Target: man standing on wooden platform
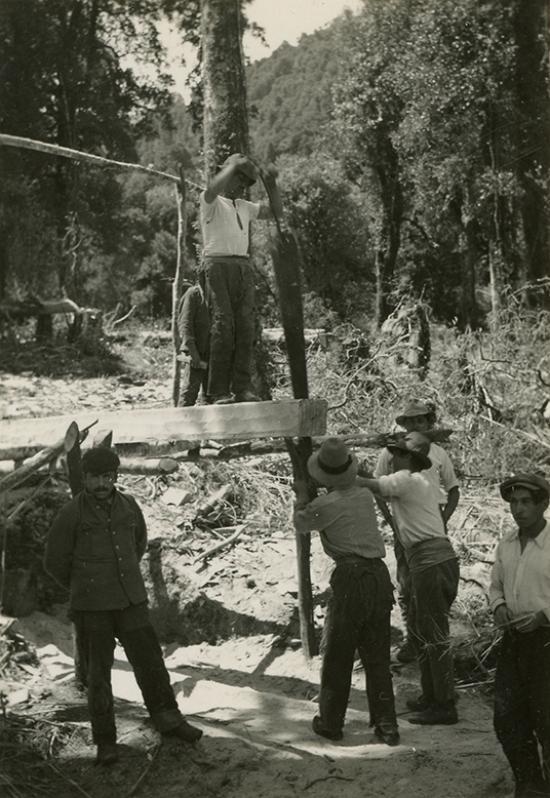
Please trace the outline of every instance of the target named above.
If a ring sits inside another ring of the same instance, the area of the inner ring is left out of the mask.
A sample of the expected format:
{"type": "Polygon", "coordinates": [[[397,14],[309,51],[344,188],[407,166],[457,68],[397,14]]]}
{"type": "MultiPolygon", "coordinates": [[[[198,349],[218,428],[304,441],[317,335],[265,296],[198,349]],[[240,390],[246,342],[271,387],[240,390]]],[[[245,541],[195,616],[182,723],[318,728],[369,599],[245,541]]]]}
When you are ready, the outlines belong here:
{"type": "MultiPolygon", "coordinates": [[[[260,400],[251,392],[251,371],[255,326],[254,283],[249,254],[249,229],[251,221],[272,217],[270,205],[242,200],[243,193],[257,180],[257,169],[246,156],[237,153],[228,157],[200,197],[200,219],[203,242],[203,265],[206,281],[206,291],[211,320],[210,359],[208,391],[211,402],[222,404],[260,400]]],[[[261,174],[270,192],[274,211],[278,216],[283,210],[276,182],[276,171],[271,168],[261,174]]]]}
{"type": "Polygon", "coordinates": [[[515,798],[531,798],[550,795],[550,525],[545,518],[550,496],[550,485],[542,476],[532,473],[520,473],[504,481],[500,486],[501,497],[509,503],[511,513],[518,528],[504,537],[498,545],[491,576],[490,599],[496,623],[503,631],[498,657],[495,679],[494,727],[499,741],[511,766],[516,783],[515,798]]]}
{"type": "Polygon", "coordinates": [[[120,462],[117,453],[105,446],[89,449],[82,457],[84,489],[65,505],[55,519],[48,535],[44,564],[48,573],[70,592],[70,606],[78,637],[86,647],[88,705],[98,763],[108,765],[117,761],[116,731],[111,678],[116,638],[120,641],[131,665],[153,723],[160,733],[192,743],[200,739],[203,732],[188,723],[179,710],[156,634],[149,620],[146,591],[139,565],[147,546],[147,533],[144,518],[136,501],[130,495],[121,493],[114,487],[120,462]]]}

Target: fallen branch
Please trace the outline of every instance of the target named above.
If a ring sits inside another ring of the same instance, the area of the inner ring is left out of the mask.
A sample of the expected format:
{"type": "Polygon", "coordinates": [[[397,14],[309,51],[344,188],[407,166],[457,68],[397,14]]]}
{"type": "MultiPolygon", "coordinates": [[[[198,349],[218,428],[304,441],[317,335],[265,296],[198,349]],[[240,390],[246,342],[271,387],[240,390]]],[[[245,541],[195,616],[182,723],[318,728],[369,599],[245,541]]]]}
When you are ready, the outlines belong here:
{"type": "Polygon", "coordinates": [[[235,532],[229,537],[211,547],[204,552],[194,558],[194,564],[204,561],[217,552],[233,544],[249,525],[245,523],[236,527],[235,532]]]}
{"type": "Polygon", "coordinates": [[[314,785],[320,782],[327,781],[331,779],[345,781],[349,782],[353,782],[355,779],[348,777],[343,776],[336,774],[329,774],[329,775],[311,780],[303,787],[303,791],[310,789],[314,785]]]}
{"type": "Polygon", "coordinates": [[[91,794],[89,793],[83,788],[75,781],[68,777],[61,769],[57,767],[50,761],[48,761],[47,764],[53,771],[64,779],[68,783],[83,795],[87,798],[92,798],[91,794]]]}
{"type": "Polygon", "coordinates": [[[5,492],[24,482],[32,474],[44,465],[55,459],[63,452],[67,453],[71,450],[79,436],[78,428],[75,422],[72,422],[67,429],[63,438],[53,445],[45,448],[32,457],[22,466],[4,477],[0,478],[0,493],[5,492]]]}
{"type": "Polygon", "coordinates": [[[513,432],[518,435],[525,438],[530,441],[538,444],[546,448],[550,449],[550,441],[547,442],[536,436],[514,427],[510,427],[492,419],[481,415],[481,419],[506,431],[513,432]]]}
{"type": "Polygon", "coordinates": [[[150,760],[139,777],[130,790],[127,794],[127,798],[131,798],[131,796],[135,795],[138,790],[152,768],[159,754],[161,748],[161,744],[158,744],[155,749],[154,753],[152,755],[150,760]]]}

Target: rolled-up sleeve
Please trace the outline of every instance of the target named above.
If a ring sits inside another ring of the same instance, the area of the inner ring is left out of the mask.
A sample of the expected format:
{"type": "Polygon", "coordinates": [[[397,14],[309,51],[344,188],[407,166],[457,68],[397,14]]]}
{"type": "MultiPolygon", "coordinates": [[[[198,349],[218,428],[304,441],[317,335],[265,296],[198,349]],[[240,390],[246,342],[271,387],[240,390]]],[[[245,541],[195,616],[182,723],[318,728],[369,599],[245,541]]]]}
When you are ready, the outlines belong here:
{"type": "Polygon", "coordinates": [[[71,576],[76,529],[78,518],[77,506],[75,502],[70,502],[56,516],[49,531],[46,546],[43,563],[47,573],[65,588],[69,589],[71,576]]]}

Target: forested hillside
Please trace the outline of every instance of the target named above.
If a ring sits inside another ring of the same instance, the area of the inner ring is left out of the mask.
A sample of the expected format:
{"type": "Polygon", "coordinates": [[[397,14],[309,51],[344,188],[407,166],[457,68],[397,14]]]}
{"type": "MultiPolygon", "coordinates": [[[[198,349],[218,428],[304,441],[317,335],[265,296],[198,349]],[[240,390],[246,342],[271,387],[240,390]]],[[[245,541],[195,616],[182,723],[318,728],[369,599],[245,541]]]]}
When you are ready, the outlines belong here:
{"type": "MultiPolygon", "coordinates": [[[[505,5],[493,0],[480,6],[477,0],[370,0],[358,16],[344,16],[292,46],[285,43],[271,56],[249,66],[247,72],[251,151],[261,161],[276,160],[288,222],[300,240],[307,318],[379,325],[403,301],[425,304],[435,319],[464,328],[484,327],[506,304],[507,293],[519,291],[523,303],[536,308],[546,304],[550,245],[547,221],[550,144],[547,31],[544,2],[517,0],[505,5]]],[[[0,6],[0,54],[5,78],[0,87],[0,130],[176,172],[181,166],[194,184],[203,184],[200,84],[191,110],[172,94],[155,25],[165,12],[178,22],[184,39],[197,43],[197,3],[141,3],[135,15],[121,13],[113,2],[68,4],[5,0],[0,6]],[[146,71],[134,72],[124,59],[129,52],[146,71]]],[[[145,315],[166,316],[170,313],[170,284],[175,268],[177,222],[172,187],[146,175],[101,170],[37,154],[0,148],[3,181],[0,190],[0,300],[65,294],[79,303],[108,308],[119,302],[145,315]]],[[[189,189],[185,268],[190,274],[197,262],[196,189],[189,189]]],[[[269,284],[269,237],[264,229],[256,235],[255,259],[269,284]]],[[[274,303],[265,301],[267,323],[274,322],[274,303]]]]}
{"type": "Polygon", "coordinates": [[[285,42],[269,57],[250,65],[247,72],[251,135],[255,151],[263,158],[285,153],[309,155],[321,145],[333,112],[332,90],[336,80],[342,73],[343,60],[339,42],[342,29],[342,20],[337,20],[331,25],[310,35],[303,35],[295,47],[285,42]]]}

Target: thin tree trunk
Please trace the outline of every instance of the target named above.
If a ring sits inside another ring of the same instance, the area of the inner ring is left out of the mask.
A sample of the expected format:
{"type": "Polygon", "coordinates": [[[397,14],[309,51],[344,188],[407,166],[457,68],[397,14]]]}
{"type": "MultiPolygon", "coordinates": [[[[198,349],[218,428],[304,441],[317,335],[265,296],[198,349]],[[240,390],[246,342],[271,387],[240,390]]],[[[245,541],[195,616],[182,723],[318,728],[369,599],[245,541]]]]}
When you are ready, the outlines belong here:
{"type": "Polygon", "coordinates": [[[181,371],[181,362],[177,359],[181,346],[181,339],[177,321],[177,314],[182,292],[182,288],[185,270],[186,223],[186,187],[183,166],[180,170],[180,182],[176,186],[176,198],[178,223],[177,234],[177,245],[176,268],[172,288],[172,337],[174,350],[173,355],[173,378],[172,397],[174,406],[178,405],[180,393],[181,371]]]}

